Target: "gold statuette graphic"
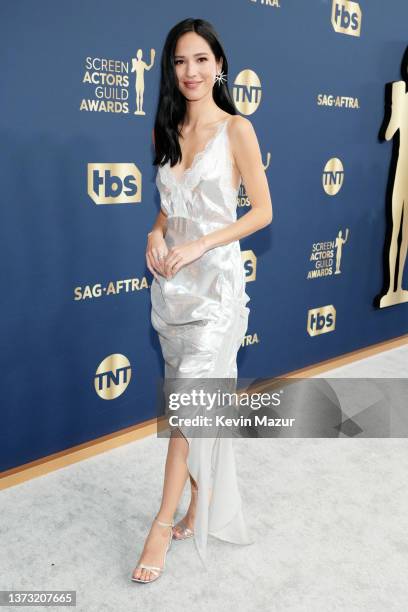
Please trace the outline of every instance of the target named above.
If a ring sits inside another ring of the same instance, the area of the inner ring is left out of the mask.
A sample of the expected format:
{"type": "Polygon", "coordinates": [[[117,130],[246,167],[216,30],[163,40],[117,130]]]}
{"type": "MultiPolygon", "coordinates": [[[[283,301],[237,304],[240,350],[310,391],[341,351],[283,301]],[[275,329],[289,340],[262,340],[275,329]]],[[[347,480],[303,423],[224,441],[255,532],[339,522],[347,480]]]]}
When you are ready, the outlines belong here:
{"type": "Polygon", "coordinates": [[[143,111],[144,81],[144,74],[145,70],[149,70],[153,67],[155,55],[155,50],[151,48],[150,57],[150,63],[148,66],[142,58],[143,54],[142,49],[138,49],[136,58],[132,58],[132,67],[131,72],[135,72],[135,85],[136,105],[136,109],[134,112],[135,115],[143,115],[147,114],[143,111]]]}
{"type": "MultiPolygon", "coordinates": [[[[391,91],[387,85],[387,99],[391,98],[391,105],[387,105],[387,116],[384,122],[385,132],[384,136],[386,140],[394,139],[393,159],[391,164],[387,200],[390,200],[391,217],[388,221],[388,241],[388,251],[385,255],[384,266],[387,274],[383,293],[379,297],[379,307],[381,308],[401,303],[408,302],[408,290],[402,288],[402,284],[408,244],[408,98],[405,81],[392,82],[391,91]],[[401,232],[401,242],[398,250],[398,237],[401,232]]],[[[408,48],[404,55],[407,56],[408,48]]],[[[406,61],[402,64],[406,66],[406,61]]]]}
{"type": "Polygon", "coordinates": [[[334,274],[339,274],[341,273],[340,266],[342,254],[342,250],[343,246],[347,241],[349,234],[349,230],[350,229],[346,228],[346,234],[344,240],[342,236],[342,232],[340,229],[339,231],[335,241],[336,251],[336,268],[334,274]]]}

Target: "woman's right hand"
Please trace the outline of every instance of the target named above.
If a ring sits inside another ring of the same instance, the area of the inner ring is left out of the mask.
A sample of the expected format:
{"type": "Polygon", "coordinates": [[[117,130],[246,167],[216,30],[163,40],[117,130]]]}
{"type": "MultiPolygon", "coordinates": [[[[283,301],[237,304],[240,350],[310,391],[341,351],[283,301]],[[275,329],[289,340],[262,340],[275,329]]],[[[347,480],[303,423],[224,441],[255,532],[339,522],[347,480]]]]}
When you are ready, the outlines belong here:
{"type": "Polygon", "coordinates": [[[157,272],[165,277],[165,273],[163,265],[166,257],[168,253],[168,249],[162,233],[160,230],[154,230],[148,233],[148,237],[146,251],[146,263],[148,268],[157,280],[159,280],[157,272]]]}

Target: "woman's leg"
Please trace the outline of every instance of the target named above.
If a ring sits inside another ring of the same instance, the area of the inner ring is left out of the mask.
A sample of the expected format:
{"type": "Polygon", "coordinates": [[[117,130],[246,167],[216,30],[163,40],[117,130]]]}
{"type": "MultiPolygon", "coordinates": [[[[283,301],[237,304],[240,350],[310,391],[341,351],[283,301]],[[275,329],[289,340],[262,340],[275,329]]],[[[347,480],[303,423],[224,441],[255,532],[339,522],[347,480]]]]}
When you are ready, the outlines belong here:
{"type": "Polygon", "coordinates": [[[191,493],[191,497],[189,506],[185,517],[178,522],[174,529],[176,539],[185,527],[194,531],[194,526],[196,511],[197,501],[197,497],[198,489],[197,484],[194,480],[190,474],[191,493]]]}
{"type": "MultiPolygon", "coordinates": [[[[181,433],[177,430],[173,431],[169,440],[165,469],[162,500],[157,517],[159,520],[167,523],[173,522],[174,515],[176,510],[189,473],[187,468],[188,442],[181,433]]],[[[146,539],[142,553],[137,564],[142,563],[155,566],[162,566],[164,554],[168,543],[170,527],[164,527],[153,521],[150,531],[146,539]]],[[[149,570],[143,569],[136,569],[133,574],[134,577],[141,578],[145,580],[149,580],[154,577],[149,570]]]]}

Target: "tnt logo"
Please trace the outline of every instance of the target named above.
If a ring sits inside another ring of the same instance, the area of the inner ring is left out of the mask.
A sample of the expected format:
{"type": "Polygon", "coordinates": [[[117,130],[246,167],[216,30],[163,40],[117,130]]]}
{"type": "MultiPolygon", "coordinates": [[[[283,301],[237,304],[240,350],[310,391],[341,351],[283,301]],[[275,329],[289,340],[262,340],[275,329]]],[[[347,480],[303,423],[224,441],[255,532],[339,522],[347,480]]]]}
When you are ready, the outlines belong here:
{"type": "Polygon", "coordinates": [[[331,20],[333,28],[336,32],[354,36],[360,36],[361,30],[362,12],[358,3],[350,0],[333,0],[332,7],[332,15],[331,20]]]}
{"type": "Polygon", "coordinates": [[[130,381],[132,372],[129,360],[122,354],[111,354],[104,359],[99,365],[96,371],[94,379],[94,385],[96,393],[103,399],[109,400],[114,399],[122,394],[126,389],[130,381]]]}
{"type": "Polygon", "coordinates": [[[135,163],[88,163],[88,194],[95,204],[124,204],[137,203],[141,201],[141,174],[135,163]]]}
{"type": "Polygon", "coordinates": [[[307,332],[310,336],[314,336],[334,331],[336,318],[336,311],[333,305],[328,305],[326,306],[308,310],[307,332]]]}
{"type": "Polygon", "coordinates": [[[258,108],[261,101],[262,93],[262,89],[261,82],[257,74],[253,71],[249,69],[244,69],[237,75],[233,84],[233,95],[235,104],[240,113],[245,115],[249,115],[255,112],[258,108]]]}
{"type": "Polygon", "coordinates": [[[333,196],[337,194],[340,190],[343,184],[344,180],[344,168],[342,163],[339,158],[331,158],[326,164],[323,171],[322,180],[323,187],[325,192],[329,195],[333,196]]]}
{"type": "Polygon", "coordinates": [[[246,251],[242,251],[241,254],[243,264],[245,273],[245,281],[248,282],[255,281],[256,279],[257,257],[251,249],[246,251]]]}

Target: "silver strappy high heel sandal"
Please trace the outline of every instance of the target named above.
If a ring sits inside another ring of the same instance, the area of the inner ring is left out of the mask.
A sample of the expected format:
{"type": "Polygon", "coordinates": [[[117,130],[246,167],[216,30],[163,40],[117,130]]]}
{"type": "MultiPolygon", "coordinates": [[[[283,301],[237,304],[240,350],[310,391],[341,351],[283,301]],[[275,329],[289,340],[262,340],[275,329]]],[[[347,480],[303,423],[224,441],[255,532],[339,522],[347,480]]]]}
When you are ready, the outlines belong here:
{"type": "Polygon", "coordinates": [[[182,540],[190,538],[194,536],[194,531],[187,527],[184,521],[182,519],[173,529],[173,539],[178,540],[182,540]]]}
{"type": "Polygon", "coordinates": [[[132,574],[131,579],[133,581],[141,583],[149,583],[154,581],[158,579],[163,572],[165,568],[166,555],[171,546],[174,523],[165,523],[158,520],[156,516],[154,520],[160,525],[166,527],[172,527],[170,534],[168,545],[165,552],[163,562],[163,566],[161,567],[148,565],[141,563],[137,565],[132,574]],[[134,577],[133,575],[137,569],[147,569],[156,576],[148,580],[142,580],[144,579],[134,577]]]}
{"type": "MultiPolygon", "coordinates": [[[[194,531],[186,526],[185,520],[180,520],[173,528],[173,539],[178,540],[184,540],[189,538],[194,537],[194,531]]],[[[198,488],[193,488],[191,492],[192,496],[196,496],[198,492],[198,488]]]]}

